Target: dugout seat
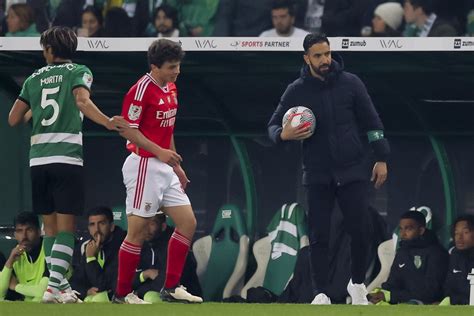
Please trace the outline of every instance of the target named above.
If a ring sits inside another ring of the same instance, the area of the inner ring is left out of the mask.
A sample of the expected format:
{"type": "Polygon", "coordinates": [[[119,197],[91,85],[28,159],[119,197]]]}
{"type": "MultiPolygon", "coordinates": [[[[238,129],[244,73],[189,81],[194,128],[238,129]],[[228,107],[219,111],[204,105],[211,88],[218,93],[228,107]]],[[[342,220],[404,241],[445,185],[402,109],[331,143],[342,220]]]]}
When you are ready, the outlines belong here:
{"type": "MultiPolygon", "coordinates": [[[[367,287],[368,292],[380,287],[388,278],[390,272],[391,266],[395,257],[396,251],[398,249],[400,240],[399,235],[399,227],[397,226],[393,233],[392,238],[381,243],[378,247],[378,255],[381,266],[380,271],[378,274],[367,287]]],[[[426,206],[422,206],[420,207],[412,207],[409,211],[418,211],[423,213],[425,217],[426,221],[426,227],[431,229],[432,225],[432,213],[430,208],[426,206]]]]}
{"type": "Polygon", "coordinates": [[[302,207],[296,203],[284,204],[278,212],[274,216],[267,228],[268,235],[254,243],[253,252],[257,262],[257,268],[254,274],[243,288],[241,294],[243,298],[247,298],[247,291],[249,288],[261,286],[269,290],[276,295],[280,295],[284,290],[289,282],[292,278],[299,249],[309,245],[309,239],[307,235],[307,225],[305,213],[302,207]]]}
{"type": "Polygon", "coordinates": [[[236,205],[228,204],[221,207],[218,212],[211,234],[203,237],[195,241],[193,245],[193,252],[197,262],[197,268],[196,270],[202,289],[204,301],[218,301],[239,294],[243,286],[246,267],[248,262],[249,242],[244,219],[240,211],[236,205]]]}

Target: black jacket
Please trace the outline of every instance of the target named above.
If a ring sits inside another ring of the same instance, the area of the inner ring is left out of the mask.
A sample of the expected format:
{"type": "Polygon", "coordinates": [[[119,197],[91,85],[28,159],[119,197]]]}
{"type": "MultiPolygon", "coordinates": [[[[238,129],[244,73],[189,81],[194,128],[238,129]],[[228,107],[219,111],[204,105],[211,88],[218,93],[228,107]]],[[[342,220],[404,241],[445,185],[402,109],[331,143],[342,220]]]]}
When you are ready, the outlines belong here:
{"type": "MultiPolygon", "coordinates": [[[[133,288],[139,297],[142,299],[146,292],[151,291],[159,292],[162,288],[165,282],[167,258],[168,243],[174,231],[173,227],[167,226],[167,229],[155,240],[153,240],[144,244],[140,255],[140,262],[133,283],[133,288]],[[149,279],[144,282],[140,282],[140,273],[148,269],[157,269],[159,272],[157,277],[153,280],[149,279]]],[[[197,265],[193,253],[189,252],[186,259],[181,279],[181,284],[186,287],[188,291],[194,295],[202,296],[202,292],[196,272],[196,267],[197,265]]]]}
{"type": "Polygon", "coordinates": [[[470,289],[470,283],[467,279],[468,274],[474,267],[474,249],[472,249],[461,251],[454,249],[450,256],[449,262],[449,266],[444,287],[445,296],[449,296],[452,305],[469,305],[470,289]]]}
{"type": "Polygon", "coordinates": [[[442,298],[442,289],[445,278],[448,265],[448,252],[440,245],[436,235],[427,229],[425,233],[422,237],[415,240],[407,241],[401,241],[391,268],[390,274],[388,280],[382,284],[382,288],[391,292],[390,303],[395,304],[409,301],[410,300],[419,300],[426,304],[428,304],[438,301],[442,298]]]}
{"type": "Polygon", "coordinates": [[[118,273],[118,253],[121,245],[126,235],[126,232],[116,225],[110,239],[102,246],[100,251],[102,256],[104,259],[104,265],[102,268],[97,260],[87,263],[86,258],[85,247],[81,256],[79,265],[75,267],[74,273],[70,282],[73,289],[78,291],[82,299],[87,296],[87,290],[93,287],[97,287],[99,292],[106,291],[109,293],[110,298],[115,289],[118,273]]]}
{"type": "MultiPolygon", "coordinates": [[[[295,106],[304,106],[310,108],[316,116],[316,130],[311,137],[303,141],[303,184],[310,184],[319,183],[324,184],[333,181],[341,185],[354,181],[364,181],[369,179],[369,154],[367,136],[363,135],[372,130],[384,130],[383,125],[361,80],[355,75],[345,71],[342,59],[334,53],[330,71],[325,81],[312,76],[307,65],[302,68],[300,77],[288,86],[268,124],[268,132],[271,139],[277,144],[281,142],[282,118],[288,109],[295,106]]],[[[371,143],[377,161],[386,161],[390,150],[387,139],[380,139],[371,143]]]]}

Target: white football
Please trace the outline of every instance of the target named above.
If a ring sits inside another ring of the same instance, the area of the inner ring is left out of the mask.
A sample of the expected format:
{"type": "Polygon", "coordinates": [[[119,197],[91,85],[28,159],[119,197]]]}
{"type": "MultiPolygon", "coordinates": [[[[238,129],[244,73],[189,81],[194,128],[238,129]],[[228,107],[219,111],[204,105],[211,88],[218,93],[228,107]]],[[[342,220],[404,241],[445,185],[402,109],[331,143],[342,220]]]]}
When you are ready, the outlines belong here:
{"type": "Polygon", "coordinates": [[[282,127],[290,120],[291,127],[304,126],[310,126],[311,130],[311,134],[313,134],[316,126],[316,121],[315,117],[313,113],[309,108],[302,106],[296,106],[289,109],[285,114],[282,121],[282,127]]]}

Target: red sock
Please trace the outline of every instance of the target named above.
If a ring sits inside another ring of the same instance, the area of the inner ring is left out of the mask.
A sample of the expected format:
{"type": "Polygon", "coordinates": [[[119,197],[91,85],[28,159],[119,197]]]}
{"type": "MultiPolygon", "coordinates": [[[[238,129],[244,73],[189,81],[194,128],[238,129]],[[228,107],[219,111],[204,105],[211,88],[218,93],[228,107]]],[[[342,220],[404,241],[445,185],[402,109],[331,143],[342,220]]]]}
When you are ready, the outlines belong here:
{"type": "Polygon", "coordinates": [[[123,297],[129,294],[132,290],[132,286],[133,278],[140,260],[141,246],[133,244],[124,240],[120,248],[118,256],[119,261],[118,268],[118,275],[116,288],[115,292],[118,297],[123,297]]]}
{"type": "Polygon", "coordinates": [[[175,287],[179,284],[182,273],[191,242],[190,240],[181,234],[175,229],[175,230],[170,239],[168,244],[167,267],[166,271],[165,288],[171,288],[175,287]]]}

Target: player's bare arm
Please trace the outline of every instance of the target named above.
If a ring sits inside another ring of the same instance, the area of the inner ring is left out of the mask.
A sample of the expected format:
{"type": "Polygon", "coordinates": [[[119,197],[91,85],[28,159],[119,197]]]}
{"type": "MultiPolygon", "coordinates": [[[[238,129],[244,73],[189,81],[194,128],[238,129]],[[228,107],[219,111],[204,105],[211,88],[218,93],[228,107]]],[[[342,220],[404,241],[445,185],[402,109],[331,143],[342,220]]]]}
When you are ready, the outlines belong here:
{"type": "Polygon", "coordinates": [[[151,153],[155,156],[161,161],[173,167],[179,164],[182,160],[181,156],[175,152],[175,151],[163,148],[154,143],[147,138],[137,129],[128,127],[119,131],[120,135],[137,146],[142,148],[151,153]]]}
{"type": "Polygon", "coordinates": [[[30,108],[28,104],[23,101],[19,99],[17,99],[14,104],[9,114],[8,121],[9,125],[12,126],[12,127],[24,122],[24,118],[26,113],[28,112],[30,108]]]}
{"type": "Polygon", "coordinates": [[[100,111],[90,98],[90,93],[87,89],[82,87],[79,87],[75,89],[74,88],[73,93],[75,98],[76,104],[79,109],[86,117],[110,130],[114,130],[119,131],[120,129],[128,127],[128,122],[122,118],[118,116],[114,116],[113,118],[110,118],[100,111]]]}

